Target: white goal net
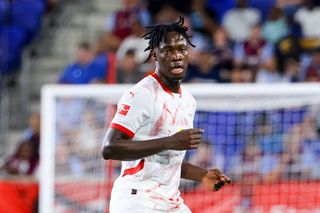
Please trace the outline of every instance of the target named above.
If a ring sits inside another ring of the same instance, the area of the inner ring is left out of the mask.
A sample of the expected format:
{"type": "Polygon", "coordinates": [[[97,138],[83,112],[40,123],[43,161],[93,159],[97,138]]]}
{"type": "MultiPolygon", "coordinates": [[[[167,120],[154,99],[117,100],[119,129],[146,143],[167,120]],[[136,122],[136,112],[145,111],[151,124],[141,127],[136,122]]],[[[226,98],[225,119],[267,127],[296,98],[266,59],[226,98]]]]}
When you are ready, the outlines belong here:
{"type": "MultiPolygon", "coordinates": [[[[200,146],[198,150],[188,152],[186,158],[193,163],[206,168],[218,167],[232,178],[232,183],[216,193],[205,190],[199,184],[183,180],[181,184],[181,190],[184,200],[194,213],[225,212],[320,212],[320,84],[314,84],[231,84],[194,84],[184,86],[192,93],[197,101],[197,110],[193,126],[205,129],[206,142],[200,146]]],[[[97,85],[75,86],[49,85],[42,88],[41,118],[40,213],[99,212],[107,212],[113,180],[119,175],[119,161],[105,161],[101,156],[101,146],[104,135],[116,109],[116,104],[121,95],[133,85],[97,85]]]]}

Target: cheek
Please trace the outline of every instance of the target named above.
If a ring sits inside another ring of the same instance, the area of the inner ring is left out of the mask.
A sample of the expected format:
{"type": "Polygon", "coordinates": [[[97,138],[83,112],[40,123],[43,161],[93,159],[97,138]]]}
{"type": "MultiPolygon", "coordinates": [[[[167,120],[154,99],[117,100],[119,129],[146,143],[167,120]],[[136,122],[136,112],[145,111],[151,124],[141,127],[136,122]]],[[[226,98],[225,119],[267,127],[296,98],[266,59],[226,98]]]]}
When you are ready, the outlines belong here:
{"type": "Polygon", "coordinates": [[[169,62],[169,56],[165,56],[163,55],[159,57],[158,56],[157,60],[159,64],[164,65],[166,66],[169,62]]]}

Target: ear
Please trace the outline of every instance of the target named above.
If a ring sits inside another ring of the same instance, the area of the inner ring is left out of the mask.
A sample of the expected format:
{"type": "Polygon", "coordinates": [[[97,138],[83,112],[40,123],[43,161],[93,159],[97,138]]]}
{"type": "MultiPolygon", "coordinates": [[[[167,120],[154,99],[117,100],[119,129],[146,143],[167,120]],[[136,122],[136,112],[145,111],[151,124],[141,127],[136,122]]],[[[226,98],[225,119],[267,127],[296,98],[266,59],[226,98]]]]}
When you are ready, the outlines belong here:
{"type": "Polygon", "coordinates": [[[156,53],[154,50],[151,50],[150,53],[151,56],[154,61],[158,61],[156,53]]]}

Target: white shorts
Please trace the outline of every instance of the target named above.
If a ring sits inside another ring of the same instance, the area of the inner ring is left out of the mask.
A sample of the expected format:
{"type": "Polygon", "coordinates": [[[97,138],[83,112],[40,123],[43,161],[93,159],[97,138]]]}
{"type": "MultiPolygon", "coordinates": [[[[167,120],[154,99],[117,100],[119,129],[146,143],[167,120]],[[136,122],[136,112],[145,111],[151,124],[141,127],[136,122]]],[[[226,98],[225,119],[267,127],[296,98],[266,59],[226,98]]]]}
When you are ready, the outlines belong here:
{"type": "Polygon", "coordinates": [[[170,213],[191,213],[191,211],[183,202],[179,205],[172,205],[164,201],[161,201],[150,198],[150,195],[144,192],[139,190],[132,192],[132,189],[123,189],[119,190],[113,190],[111,195],[110,206],[110,213],[155,213],[161,213],[165,212],[170,213]]]}

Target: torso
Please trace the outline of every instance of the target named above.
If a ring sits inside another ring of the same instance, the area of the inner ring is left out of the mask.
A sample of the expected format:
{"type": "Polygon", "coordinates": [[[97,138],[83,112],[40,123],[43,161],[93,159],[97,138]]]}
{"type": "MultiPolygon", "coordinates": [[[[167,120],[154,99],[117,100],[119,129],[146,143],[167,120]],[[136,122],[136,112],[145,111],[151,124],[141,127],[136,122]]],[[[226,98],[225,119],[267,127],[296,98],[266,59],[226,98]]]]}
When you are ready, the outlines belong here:
{"type": "MultiPolygon", "coordinates": [[[[133,134],[133,140],[138,141],[170,136],[183,129],[188,129],[193,127],[193,121],[196,105],[194,98],[188,92],[181,88],[181,93],[171,93],[166,87],[162,85],[157,77],[154,74],[142,80],[122,97],[119,103],[119,107],[124,104],[130,106],[130,110],[134,110],[134,104],[144,102],[140,110],[135,111],[132,122],[126,121],[131,119],[129,113],[127,114],[128,118],[116,115],[112,123],[122,125],[133,134]],[[141,118],[136,118],[138,113],[142,114],[141,118]]],[[[122,161],[122,167],[121,174],[114,184],[114,188],[137,188],[149,193],[155,194],[168,200],[179,197],[178,187],[180,182],[181,165],[186,151],[180,151],[169,150],[135,161],[122,161]],[[129,174],[125,172],[133,168],[137,168],[135,174],[129,174]]]]}

